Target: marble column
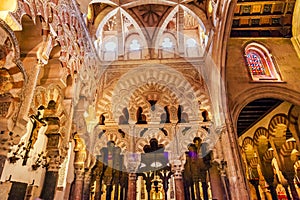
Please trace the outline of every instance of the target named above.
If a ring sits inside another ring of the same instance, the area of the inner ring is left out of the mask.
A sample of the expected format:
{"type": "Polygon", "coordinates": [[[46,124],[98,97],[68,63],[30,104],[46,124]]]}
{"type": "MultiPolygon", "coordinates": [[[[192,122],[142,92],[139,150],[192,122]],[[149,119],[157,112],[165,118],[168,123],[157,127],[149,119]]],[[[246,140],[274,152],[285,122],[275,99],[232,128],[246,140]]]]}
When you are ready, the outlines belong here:
{"type": "Polygon", "coordinates": [[[297,190],[295,186],[294,180],[294,176],[288,176],[287,180],[290,187],[291,192],[293,199],[299,199],[299,196],[297,190]]]}
{"type": "Polygon", "coordinates": [[[292,199],[290,195],[288,184],[283,184],[284,190],[285,188],[286,195],[288,200],[292,200],[292,199]]]}
{"type": "Polygon", "coordinates": [[[119,200],[119,198],[120,188],[118,183],[117,183],[115,184],[114,185],[114,200],[119,200]]]}
{"type": "MultiPolygon", "coordinates": [[[[61,135],[59,132],[59,118],[55,117],[47,117],[47,114],[46,116],[46,120],[48,125],[45,134],[48,138],[46,150],[47,151],[47,155],[48,165],[46,169],[46,173],[42,190],[41,194],[41,198],[45,200],[50,200],[54,199],[56,189],[59,175],[58,172],[61,161],[62,161],[59,148],[60,148],[61,139],[61,135]]],[[[48,108],[45,110],[45,114],[46,113],[53,111],[49,105],[48,104],[48,108]]]]}
{"type": "Polygon", "coordinates": [[[173,172],[174,182],[175,190],[175,194],[176,200],[185,200],[184,184],[182,174],[182,170],[183,172],[185,160],[179,160],[175,158],[175,160],[171,160],[171,169],[173,172]]]}
{"type": "Polygon", "coordinates": [[[47,170],[45,176],[44,182],[41,194],[41,198],[44,200],[53,200],[55,195],[55,192],[58,181],[59,173],[58,175],[58,170],[52,171],[47,170]]]}
{"type": "Polygon", "coordinates": [[[84,178],[84,173],[85,173],[83,169],[75,169],[75,180],[74,187],[73,200],[82,200],[83,198],[83,194],[84,178]]]}
{"type": "Polygon", "coordinates": [[[128,190],[127,199],[130,200],[136,200],[136,181],[137,177],[135,173],[129,173],[128,182],[128,190]]]}
{"type": "Polygon", "coordinates": [[[102,190],[101,192],[102,186],[102,175],[100,176],[101,175],[97,175],[96,178],[95,194],[95,195],[94,199],[96,200],[100,200],[101,198],[102,190]]]}
{"type": "Polygon", "coordinates": [[[92,175],[91,170],[87,170],[84,175],[84,179],[83,194],[83,200],[88,200],[90,199],[90,195],[91,181],[92,175]]]}
{"type": "Polygon", "coordinates": [[[84,169],[86,157],[87,157],[87,152],[86,152],[84,140],[77,134],[74,136],[75,144],[74,150],[75,154],[74,163],[75,174],[74,187],[73,200],[82,200],[83,198],[84,176],[85,178],[85,169],[84,169]]]}
{"type": "Polygon", "coordinates": [[[199,181],[196,181],[195,179],[194,184],[196,194],[196,198],[197,200],[201,200],[200,192],[199,181]]]}
{"type": "Polygon", "coordinates": [[[110,183],[108,184],[106,184],[106,200],[111,200],[112,193],[113,189],[113,185],[110,183]]]}
{"type": "Polygon", "coordinates": [[[257,179],[252,179],[254,180],[249,180],[249,181],[254,187],[256,192],[256,196],[258,200],[261,200],[261,197],[259,189],[259,180],[257,179]]]}
{"type": "Polygon", "coordinates": [[[85,172],[83,168],[78,168],[76,169],[75,167],[75,173],[74,186],[73,186],[74,188],[72,196],[72,200],[82,200],[83,198],[83,194],[84,182],[85,172]]]}
{"type": "Polygon", "coordinates": [[[176,200],[185,200],[184,195],[184,186],[182,177],[181,173],[179,174],[175,174],[174,176],[175,188],[175,192],[176,200]]]}
{"type": "Polygon", "coordinates": [[[203,198],[204,200],[208,200],[209,199],[208,194],[208,186],[206,182],[201,182],[203,194],[203,198]]]}
{"type": "Polygon", "coordinates": [[[210,182],[212,190],[212,199],[225,199],[226,197],[221,178],[217,164],[214,163],[210,169],[209,170],[209,174],[210,182]]]}
{"type": "Polygon", "coordinates": [[[275,186],[272,184],[267,183],[269,184],[268,190],[269,188],[272,198],[272,200],[278,200],[278,198],[276,190],[276,186],[275,186]]]}

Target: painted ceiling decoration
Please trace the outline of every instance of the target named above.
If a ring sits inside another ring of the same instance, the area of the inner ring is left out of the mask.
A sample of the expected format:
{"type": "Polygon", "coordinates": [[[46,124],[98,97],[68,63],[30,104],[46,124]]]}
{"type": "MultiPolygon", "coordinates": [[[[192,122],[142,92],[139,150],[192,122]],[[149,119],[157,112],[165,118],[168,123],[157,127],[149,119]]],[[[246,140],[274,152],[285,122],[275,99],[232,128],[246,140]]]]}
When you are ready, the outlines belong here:
{"type": "Polygon", "coordinates": [[[238,0],[238,2],[234,12],[234,15],[232,24],[231,37],[292,37],[292,21],[294,8],[296,0],[289,0],[285,1],[279,0],[275,1],[271,0],[263,1],[256,0],[254,1],[242,0],[238,0]]]}

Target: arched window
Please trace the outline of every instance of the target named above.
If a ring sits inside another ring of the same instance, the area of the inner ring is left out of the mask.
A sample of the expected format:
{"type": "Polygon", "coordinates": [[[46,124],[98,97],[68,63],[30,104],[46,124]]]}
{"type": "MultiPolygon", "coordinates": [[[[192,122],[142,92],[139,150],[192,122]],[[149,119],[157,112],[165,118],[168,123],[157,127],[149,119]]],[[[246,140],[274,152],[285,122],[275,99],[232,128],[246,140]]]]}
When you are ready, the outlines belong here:
{"type": "Polygon", "coordinates": [[[199,55],[199,48],[197,42],[194,38],[188,38],[185,43],[186,47],[185,46],[186,52],[186,56],[189,57],[198,57],[199,55]]]}
{"type": "Polygon", "coordinates": [[[252,42],[245,47],[245,58],[252,80],[257,81],[267,80],[272,81],[281,81],[281,79],[280,75],[277,70],[275,64],[274,64],[272,56],[267,48],[262,45],[258,43],[252,42]]]}
{"type": "Polygon", "coordinates": [[[261,60],[260,56],[257,52],[253,51],[249,51],[246,55],[247,62],[251,72],[253,76],[260,75],[266,75],[266,72],[265,67],[261,60]]]}
{"type": "Polygon", "coordinates": [[[160,40],[159,57],[162,58],[174,58],[175,56],[176,51],[177,53],[176,39],[172,34],[168,33],[164,33],[160,40]]]}

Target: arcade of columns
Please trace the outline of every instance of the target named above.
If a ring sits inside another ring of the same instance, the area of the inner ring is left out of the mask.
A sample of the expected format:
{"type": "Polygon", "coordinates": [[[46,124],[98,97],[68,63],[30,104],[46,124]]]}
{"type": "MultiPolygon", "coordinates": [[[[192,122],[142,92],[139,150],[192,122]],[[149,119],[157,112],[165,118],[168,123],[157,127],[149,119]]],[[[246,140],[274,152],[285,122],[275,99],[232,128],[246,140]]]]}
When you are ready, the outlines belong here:
{"type": "Polygon", "coordinates": [[[288,199],[299,199],[298,189],[299,165],[297,146],[299,146],[299,106],[289,105],[287,114],[282,113],[278,113],[272,116],[268,117],[270,119],[267,126],[261,126],[257,127],[253,134],[243,138],[242,143],[242,153],[248,180],[254,187],[254,192],[258,199],[279,199],[284,196],[288,199]],[[284,191],[280,191],[280,187],[284,188],[284,191]]]}
{"type": "MultiPolygon", "coordinates": [[[[164,199],[173,197],[177,200],[190,199],[248,199],[247,188],[235,135],[226,105],[220,76],[213,80],[204,77],[214,76],[214,72],[202,70],[202,66],[213,66],[212,62],[207,57],[188,62],[183,57],[172,60],[154,59],[146,66],[143,61],[124,61],[124,55],[118,55],[118,60],[105,69],[98,67],[106,64],[99,59],[76,1],[17,1],[18,10],[9,13],[6,21],[1,20],[1,89],[0,93],[1,113],[0,175],[8,162],[12,165],[21,161],[22,166],[28,166],[32,149],[42,131],[47,140],[44,150],[31,166],[32,170],[41,170],[44,166],[45,174],[39,197],[43,199],[54,199],[62,173],[64,160],[73,158],[72,167],[63,173],[74,174],[74,180],[70,183],[66,184],[63,195],[65,199],[136,199],[138,187],[142,186],[146,192],[138,195],[145,195],[149,200],[151,194],[162,194],[164,199]],[[22,47],[27,45],[25,35],[31,34],[31,27],[35,27],[34,31],[41,31],[40,43],[27,49],[22,47]],[[149,155],[157,155],[165,165],[158,170],[146,162],[149,155]],[[143,173],[142,162],[152,173],[143,173]],[[161,155],[168,153],[168,159],[164,160],[161,155]],[[26,134],[27,142],[22,142],[21,138],[26,134]]],[[[287,180],[283,183],[286,190],[290,190],[293,198],[298,199],[293,179],[298,164],[293,157],[293,151],[299,144],[299,107],[292,107],[289,116],[275,116],[267,129],[261,128],[255,132],[253,139],[248,138],[243,141],[244,161],[253,173],[250,182],[258,190],[259,181],[263,175],[273,198],[277,198],[274,193],[276,183],[270,163],[275,156],[283,177],[287,180]],[[282,140],[285,135],[276,134],[278,124],[287,126],[296,140],[282,140]]],[[[222,61],[222,39],[227,22],[219,23],[219,19],[225,18],[231,2],[217,0],[214,5],[217,11],[212,18],[219,18],[212,22],[207,19],[206,23],[213,26],[208,44],[213,44],[210,53],[217,69],[222,61]]]]}

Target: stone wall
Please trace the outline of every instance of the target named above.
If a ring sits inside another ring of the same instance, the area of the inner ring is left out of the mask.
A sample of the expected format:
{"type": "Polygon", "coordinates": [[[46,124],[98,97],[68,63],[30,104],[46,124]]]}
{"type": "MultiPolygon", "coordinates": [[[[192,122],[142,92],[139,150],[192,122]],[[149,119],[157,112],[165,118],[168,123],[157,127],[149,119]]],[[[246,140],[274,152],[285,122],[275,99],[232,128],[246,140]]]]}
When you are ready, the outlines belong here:
{"type": "Polygon", "coordinates": [[[296,50],[299,57],[300,59],[300,19],[299,21],[300,13],[300,2],[298,1],[296,1],[295,6],[293,17],[293,26],[292,30],[293,36],[292,40],[293,44],[294,45],[296,50]]]}
{"type": "Polygon", "coordinates": [[[233,117],[233,121],[237,121],[238,115],[241,109],[251,101],[261,98],[275,98],[285,100],[295,104],[300,104],[300,86],[299,82],[300,72],[300,60],[297,56],[297,54],[290,39],[286,38],[275,38],[261,39],[251,38],[245,39],[231,38],[228,42],[227,50],[226,71],[226,84],[229,107],[233,117]],[[244,53],[243,49],[246,43],[251,41],[255,41],[265,45],[269,50],[275,60],[282,78],[282,82],[253,82],[250,75],[244,59],[244,53]]]}

